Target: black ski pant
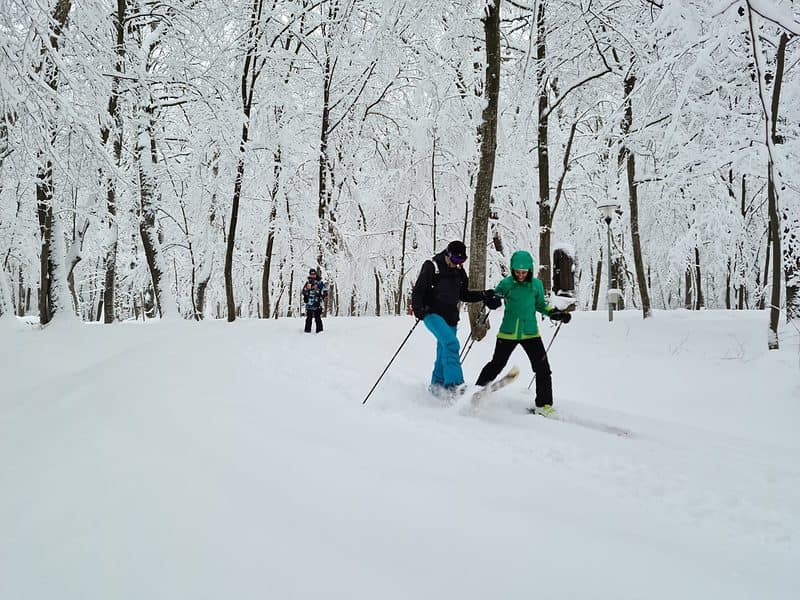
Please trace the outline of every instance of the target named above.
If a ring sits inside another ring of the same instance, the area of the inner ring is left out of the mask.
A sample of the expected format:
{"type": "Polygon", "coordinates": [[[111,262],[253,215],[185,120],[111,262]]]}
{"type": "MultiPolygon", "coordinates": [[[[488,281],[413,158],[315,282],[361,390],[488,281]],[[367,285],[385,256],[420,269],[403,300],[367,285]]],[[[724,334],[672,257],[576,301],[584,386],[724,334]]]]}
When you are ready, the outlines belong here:
{"type": "Polygon", "coordinates": [[[506,365],[511,354],[518,344],[522,346],[528,357],[535,375],[536,389],[535,403],[537,407],[552,405],[552,385],[551,372],[544,345],[540,336],[521,340],[513,340],[497,338],[495,349],[491,361],[484,366],[476,383],[480,386],[485,386],[496,378],[506,365]]]}
{"type": "Polygon", "coordinates": [[[311,333],[312,319],[315,321],[316,327],[316,333],[320,333],[323,329],[323,325],[321,317],[322,308],[317,308],[315,309],[306,309],[306,316],[305,327],[304,331],[307,333],[311,333]]]}

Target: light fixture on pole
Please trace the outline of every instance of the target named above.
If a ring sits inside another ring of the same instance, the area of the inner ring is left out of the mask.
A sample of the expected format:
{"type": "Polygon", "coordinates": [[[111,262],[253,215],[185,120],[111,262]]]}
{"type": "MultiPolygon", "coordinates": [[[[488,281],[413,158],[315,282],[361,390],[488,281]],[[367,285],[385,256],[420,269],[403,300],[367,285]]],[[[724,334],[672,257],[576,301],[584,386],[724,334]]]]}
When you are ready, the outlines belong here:
{"type": "Polygon", "coordinates": [[[607,295],[608,317],[609,322],[613,321],[612,294],[617,293],[612,291],[611,262],[611,240],[610,225],[615,213],[619,212],[619,204],[614,202],[609,202],[598,207],[602,214],[607,227],[607,295]]]}

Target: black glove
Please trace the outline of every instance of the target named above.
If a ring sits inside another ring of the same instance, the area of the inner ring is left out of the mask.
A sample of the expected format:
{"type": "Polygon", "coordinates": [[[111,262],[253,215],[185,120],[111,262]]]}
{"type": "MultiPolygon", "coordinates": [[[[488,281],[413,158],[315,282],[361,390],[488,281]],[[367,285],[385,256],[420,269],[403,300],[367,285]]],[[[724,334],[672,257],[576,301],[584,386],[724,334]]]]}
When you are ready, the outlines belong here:
{"type": "Polygon", "coordinates": [[[414,316],[419,320],[423,320],[427,314],[427,307],[421,307],[417,310],[418,309],[412,309],[413,311],[414,316]]]}
{"type": "Polygon", "coordinates": [[[502,304],[502,300],[501,297],[497,296],[493,290],[486,290],[483,292],[484,298],[484,305],[491,310],[499,308],[502,304]]]}
{"type": "Polygon", "coordinates": [[[568,312],[562,311],[558,309],[555,309],[550,312],[549,316],[551,320],[555,321],[559,321],[565,324],[570,322],[571,318],[571,314],[568,312]]]}

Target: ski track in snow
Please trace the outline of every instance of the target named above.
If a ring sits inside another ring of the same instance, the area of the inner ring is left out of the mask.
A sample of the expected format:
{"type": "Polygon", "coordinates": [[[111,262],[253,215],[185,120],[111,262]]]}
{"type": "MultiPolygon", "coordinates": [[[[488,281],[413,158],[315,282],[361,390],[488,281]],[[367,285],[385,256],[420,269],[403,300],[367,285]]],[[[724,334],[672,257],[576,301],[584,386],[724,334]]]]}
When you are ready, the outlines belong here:
{"type": "MultiPolygon", "coordinates": [[[[788,531],[798,531],[798,522],[786,523],[781,520],[800,504],[800,476],[792,465],[776,465],[768,455],[759,460],[756,447],[744,446],[735,440],[717,440],[698,431],[692,434],[676,426],[632,425],[629,438],[567,422],[546,419],[524,414],[528,403],[506,398],[494,398],[495,402],[507,406],[486,408],[471,416],[492,427],[469,427],[469,439],[493,446],[494,451],[506,449],[517,455],[514,460],[545,462],[558,469],[569,471],[585,482],[593,480],[606,487],[612,484],[621,497],[635,498],[644,506],[655,506],[683,524],[701,530],[709,528],[709,520],[723,526],[739,539],[757,543],[789,544],[794,541],[788,531]],[[580,444],[584,437],[591,438],[589,444],[580,444]],[[607,447],[609,453],[597,452],[607,447]],[[567,435],[569,441],[559,440],[567,435]]],[[[454,428],[449,433],[456,438],[467,437],[462,423],[450,423],[448,419],[439,419],[454,428]]],[[[440,407],[441,411],[459,412],[460,406],[440,407]]],[[[509,396],[500,391],[497,396],[509,396]]]]}

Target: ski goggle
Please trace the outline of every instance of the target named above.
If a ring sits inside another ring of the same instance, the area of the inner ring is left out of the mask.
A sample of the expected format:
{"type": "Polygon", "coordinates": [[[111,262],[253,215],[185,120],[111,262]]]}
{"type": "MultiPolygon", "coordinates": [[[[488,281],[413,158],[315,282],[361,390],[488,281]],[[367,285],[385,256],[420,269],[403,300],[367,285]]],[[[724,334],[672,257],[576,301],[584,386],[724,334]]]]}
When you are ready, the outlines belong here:
{"type": "Polygon", "coordinates": [[[467,260],[467,256],[460,256],[452,254],[448,254],[448,259],[455,264],[462,264],[467,260]]]}

